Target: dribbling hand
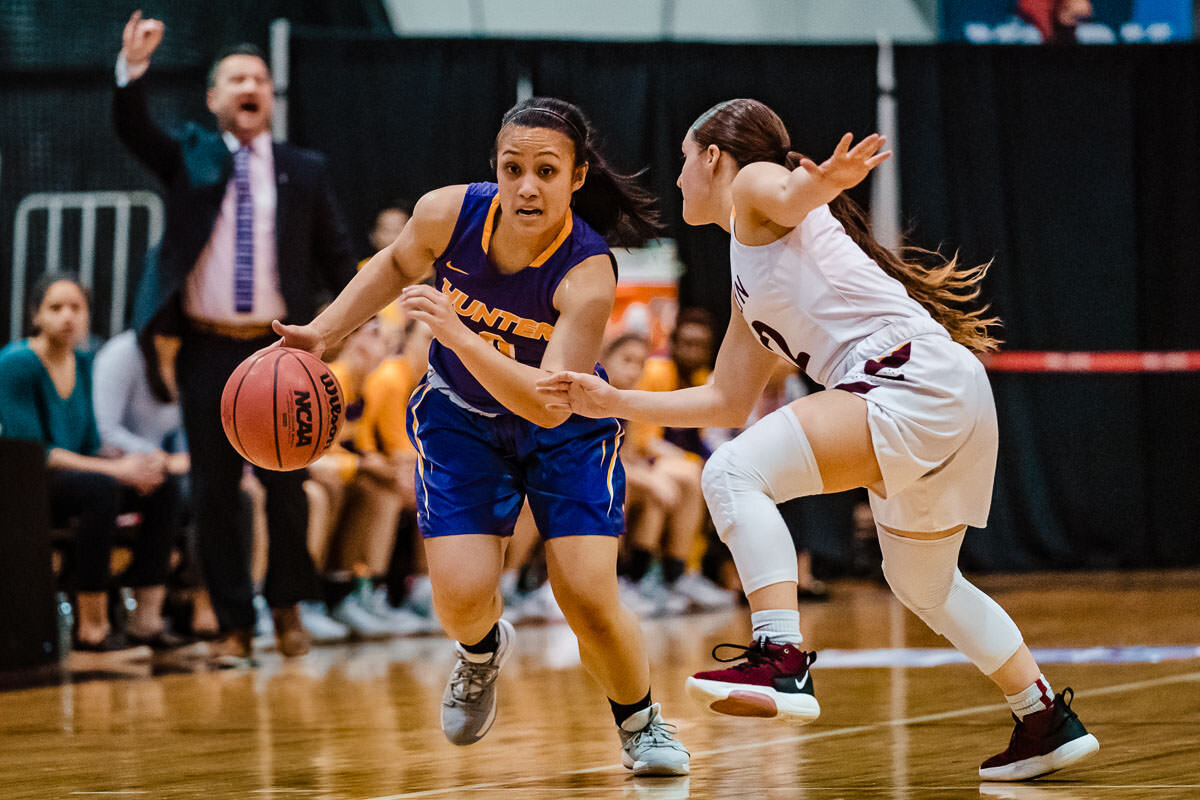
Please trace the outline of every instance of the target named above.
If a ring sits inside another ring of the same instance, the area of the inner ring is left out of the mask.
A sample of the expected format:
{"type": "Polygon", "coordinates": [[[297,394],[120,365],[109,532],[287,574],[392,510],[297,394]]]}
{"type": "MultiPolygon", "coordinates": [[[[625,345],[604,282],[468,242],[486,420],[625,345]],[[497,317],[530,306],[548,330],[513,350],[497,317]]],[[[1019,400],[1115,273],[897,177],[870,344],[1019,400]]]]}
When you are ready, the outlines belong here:
{"type": "Polygon", "coordinates": [[[323,334],[313,325],[290,325],[284,324],[275,319],[272,323],[272,330],[283,338],[280,342],[270,347],[281,346],[294,348],[306,351],[318,358],[321,358],[327,346],[323,334]]]}
{"type": "Polygon", "coordinates": [[[880,164],[891,156],[891,151],[878,152],[886,142],[886,137],[876,133],[869,135],[851,149],[852,134],[848,132],[840,140],[833,154],[819,165],[810,159],[804,157],[799,165],[815,180],[833,184],[843,190],[849,189],[861,182],[873,168],[880,164]]]}
{"type": "Polygon", "coordinates": [[[573,413],[592,418],[603,418],[614,416],[619,400],[619,391],[598,376],[568,371],[560,371],[537,381],[536,388],[546,401],[546,407],[551,410],[568,410],[573,413]]]}

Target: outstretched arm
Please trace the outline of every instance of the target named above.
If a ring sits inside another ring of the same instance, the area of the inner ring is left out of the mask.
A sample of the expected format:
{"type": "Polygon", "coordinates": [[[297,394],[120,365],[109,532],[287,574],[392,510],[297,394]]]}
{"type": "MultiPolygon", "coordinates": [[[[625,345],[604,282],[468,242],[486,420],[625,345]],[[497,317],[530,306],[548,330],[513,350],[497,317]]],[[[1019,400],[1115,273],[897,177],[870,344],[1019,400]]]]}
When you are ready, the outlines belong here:
{"type": "Polygon", "coordinates": [[[181,159],[180,145],[157,125],[150,116],[143,87],[139,79],[149,67],[150,57],[163,38],[164,28],[162,21],[142,18],[140,11],[135,11],[125,26],[123,34],[123,46],[118,57],[118,66],[123,65],[125,81],[117,86],[114,97],[113,116],[117,135],[128,149],[164,182],[169,182],[181,159]]]}
{"type": "Polygon", "coordinates": [[[809,212],[831,201],[843,191],[860,183],[873,168],[891,156],[891,151],[879,152],[887,140],[878,134],[871,134],[851,149],[852,133],[845,133],[830,157],[820,165],[805,157],[796,169],[790,171],[781,165],[765,162],[754,162],[739,171],[733,182],[732,189],[734,205],[740,213],[751,214],[751,224],[765,220],[787,228],[798,226],[809,212]]]}
{"type": "Polygon", "coordinates": [[[464,186],[451,186],[435,190],[423,196],[414,209],[413,216],[396,240],[369,259],[329,306],[307,325],[284,325],[276,319],[272,327],[283,339],[283,345],[306,350],[318,356],[356,329],[400,294],[405,287],[422,280],[430,273],[434,260],[448,245],[465,192],[464,186]]]}
{"type": "Polygon", "coordinates": [[[595,376],[576,372],[559,372],[539,382],[539,390],[550,409],[569,408],[572,412],[591,417],[614,416],[634,421],[677,427],[739,427],[745,423],[779,358],[754,339],[738,308],[734,304],[729,325],[719,350],[714,372],[707,383],[700,386],[665,392],[616,389],[595,376]]]}

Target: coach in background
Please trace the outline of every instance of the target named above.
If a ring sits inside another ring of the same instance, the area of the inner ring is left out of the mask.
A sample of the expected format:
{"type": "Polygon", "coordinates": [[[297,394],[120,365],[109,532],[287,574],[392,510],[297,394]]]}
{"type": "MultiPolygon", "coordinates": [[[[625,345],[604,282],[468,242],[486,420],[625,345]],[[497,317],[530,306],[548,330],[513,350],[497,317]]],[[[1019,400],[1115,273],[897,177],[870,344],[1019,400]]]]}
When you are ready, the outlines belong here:
{"type": "MultiPolygon", "coordinates": [[[[271,319],[309,320],[323,291],[337,292],[354,274],[352,245],[334,199],[323,155],[270,140],[274,84],[264,56],[254,45],[236,45],[219,54],[208,73],[207,106],[216,118],[218,133],[189,122],[178,137],[169,135],[150,118],[142,78],[165,30],[162,21],[142,18],[139,10],[127,22],[117,63],[114,120],[118,137],[166,186],[167,222],[161,245],[148,256],[134,304],[134,328],[181,336],[176,372],[190,452],[201,561],[224,637],[213,650],[214,661],[227,667],[251,662],[254,617],[249,540],[234,522],[244,462],[224,437],[219,416],[220,395],[226,379],[241,360],[279,338],[270,334],[271,319]]],[[[266,489],[270,540],[264,594],[272,610],[279,650],[290,657],[308,652],[310,639],[300,621],[297,603],[319,594],[315,570],[306,546],[307,506],[303,489],[304,471],[285,473],[255,470],[266,489]]]]}

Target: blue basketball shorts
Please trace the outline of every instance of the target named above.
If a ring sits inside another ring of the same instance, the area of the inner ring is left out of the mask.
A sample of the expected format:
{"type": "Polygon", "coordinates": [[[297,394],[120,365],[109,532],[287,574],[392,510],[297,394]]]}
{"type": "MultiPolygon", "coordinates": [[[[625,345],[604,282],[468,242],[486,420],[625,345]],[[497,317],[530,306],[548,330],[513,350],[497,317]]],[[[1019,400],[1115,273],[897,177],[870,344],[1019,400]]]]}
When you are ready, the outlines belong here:
{"type": "Polygon", "coordinates": [[[511,535],[524,500],[528,500],[537,527],[543,539],[574,535],[620,536],[624,528],[625,475],[617,453],[624,431],[617,419],[592,419],[574,415],[558,427],[546,429],[512,413],[489,418],[456,405],[442,392],[430,386],[426,378],[418,386],[409,400],[406,419],[409,438],[417,451],[416,486],[418,525],[424,537],[466,534],[511,535]]]}

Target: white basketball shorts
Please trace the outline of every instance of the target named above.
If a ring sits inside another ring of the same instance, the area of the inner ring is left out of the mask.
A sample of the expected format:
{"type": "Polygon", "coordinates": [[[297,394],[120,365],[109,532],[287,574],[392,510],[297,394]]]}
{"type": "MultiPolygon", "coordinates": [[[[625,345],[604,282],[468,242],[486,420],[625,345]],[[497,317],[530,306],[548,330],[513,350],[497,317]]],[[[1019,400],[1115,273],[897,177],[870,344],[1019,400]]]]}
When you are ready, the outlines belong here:
{"type": "Polygon", "coordinates": [[[883,481],[870,488],[870,500],[876,523],[901,531],[930,532],[947,530],[963,524],[978,527],[986,525],[990,508],[998,445],[998,428],[993,397],[984,366],[972,352],[943,334],[923,334],[877,355],[853,363],[832,388],[860,394],[867,402],[869,426],[883,481]]]}

